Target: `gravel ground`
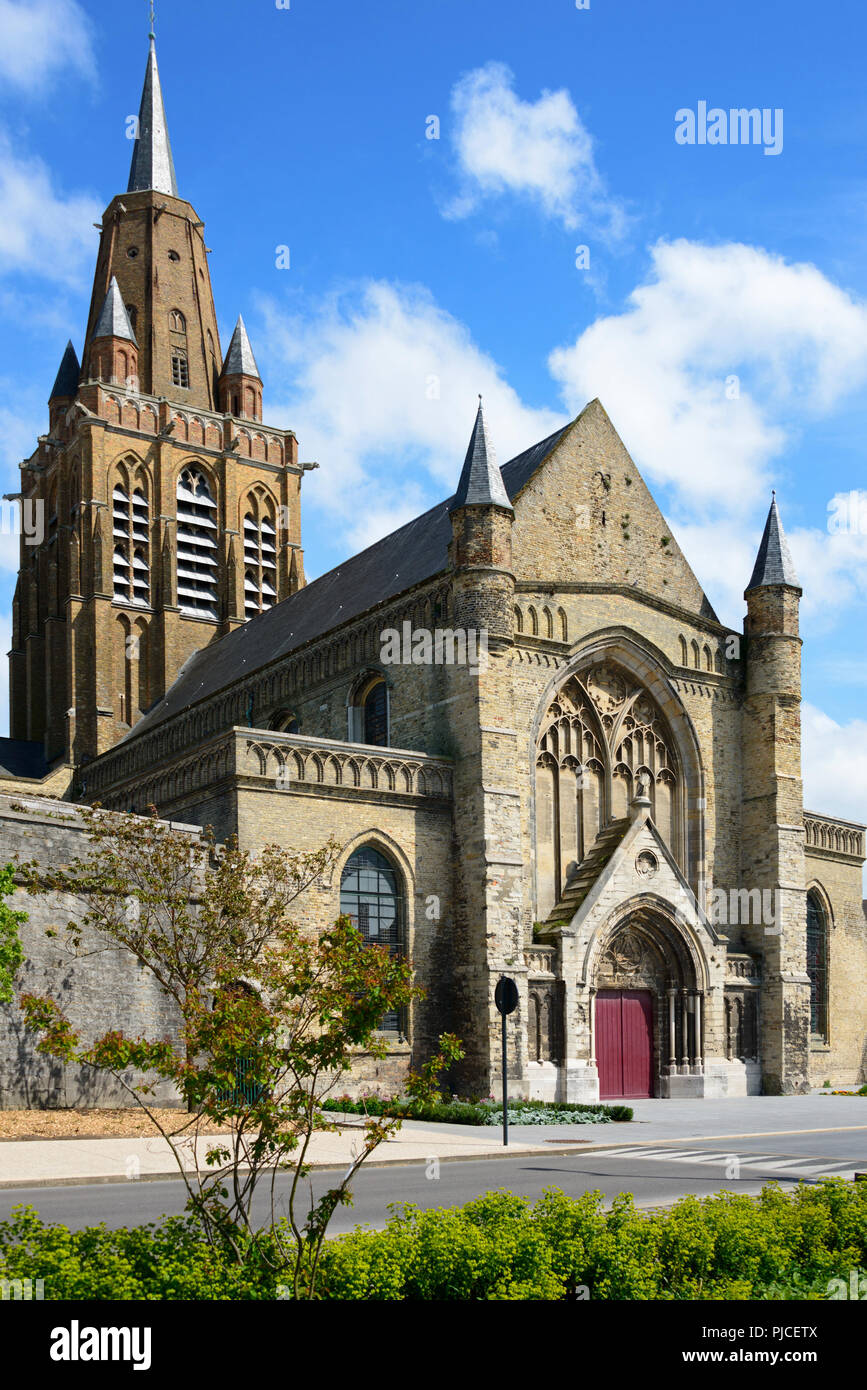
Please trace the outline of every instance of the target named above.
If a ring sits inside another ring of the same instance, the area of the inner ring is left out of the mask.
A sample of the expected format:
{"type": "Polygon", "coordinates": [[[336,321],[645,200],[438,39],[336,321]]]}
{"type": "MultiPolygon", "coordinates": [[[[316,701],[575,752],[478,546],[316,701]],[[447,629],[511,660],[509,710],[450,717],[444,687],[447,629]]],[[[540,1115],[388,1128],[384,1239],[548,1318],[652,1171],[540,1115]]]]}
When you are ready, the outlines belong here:
{"type": "MultiPolygon", "coordinates": [[[[143,1110],[133,1109],[103,1109],[83,1110],[61,1109],[26,1110],[0,1110],[0,1139],[91,1137],[146,1137],[159,1132],[143,1110]]],[[[187,1118],[185,1112],[175,1109],[157,1109],[153,1112],[170,1133],[182,1128],[187,1118]]],[[[200,1133],[218,1133],[219,1127],[202,1123],[200,1133]]]]}

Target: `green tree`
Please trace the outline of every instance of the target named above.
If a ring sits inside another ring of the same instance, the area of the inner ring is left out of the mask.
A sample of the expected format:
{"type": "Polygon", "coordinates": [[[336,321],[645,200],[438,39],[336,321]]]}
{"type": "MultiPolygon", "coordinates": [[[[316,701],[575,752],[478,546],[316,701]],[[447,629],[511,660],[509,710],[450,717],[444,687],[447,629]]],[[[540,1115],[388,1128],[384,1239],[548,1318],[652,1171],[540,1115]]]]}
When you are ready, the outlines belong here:
{"type": "Polygon", "coordinates": [[[340,1128],[320,1105],[349,1070],[357,1050],[383,1058],[388,1046],[376,1031],[385,1012],[407,1006],[421,992],[412,984],[410,963],[366,942],[345,916],[324,931],[302,930],[288,915],[293,901],[332,868],[340,848],[333,840],[313,853],[296,853],[268,844],[256,858],[233,843],[217,848],[209,835],[194,837],[156,819],[106,813],[98,808],[82,812],[90,838],[86,857],[56,869],[32,863],[22,866],[29,892],[72,894],[82,910],[62,931],[68,948],[76,955],[102,949],[120,950],[138,961],[176,1006],[180,1025],[174,1037],[131,1039],[114,1029],[87,1043],[52,997],[23,994],[20,1001],[28,1025],[40,1033],[39,1051],[111,1074],[142,1106],[171,1147],[188,1192],[188,1208],[200,1219],[208,1240],[222,1246],[237,1263],[266,1260],[288,1276],[295,1296],[314,1296],[320,1254],[328,1222],[337,1205],[351,1201],[350,1182],[366,1158],[400,1123],[371,1117],[362,1128],[350,1167],[336,1186],[303,1212],[302,1191],[314,1135],[340,1128]],[[154,1110],[155,1087],[163,1080],[173,1082],[190,1112],[182,1129],[171,1134],[154,1110]],[[261,1239],[250,1215],[254,1194],[263,1185],[271,1196],[266,1240],[261,1239]],[[288,1217],[279,1215],[276,1176],[288,1171],[288,1217]]]}
{"type": "Polygon", "coordinates": [[[27,920],[27,913],[10,907],[5,901],[15,890],[14,876],[16,871],[13,865],[9,864],[0,869],[0,1004],[7,1003],[12,1000],[14,992],[14,979],[24,960],[24,954],[20,939],[19,927],[27,920]]]}

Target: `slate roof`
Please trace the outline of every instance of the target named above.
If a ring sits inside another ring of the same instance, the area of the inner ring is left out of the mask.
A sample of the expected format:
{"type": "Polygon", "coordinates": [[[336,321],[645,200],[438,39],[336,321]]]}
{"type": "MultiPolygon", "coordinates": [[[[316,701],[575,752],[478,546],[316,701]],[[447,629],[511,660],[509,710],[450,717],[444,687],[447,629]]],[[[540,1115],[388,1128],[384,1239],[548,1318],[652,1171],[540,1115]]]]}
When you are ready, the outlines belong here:
{"type": "Polygon", "coordinates": [[[69,340],[63,355],[57,375],[49,397],[49,401],[59,398],[73,397],[77,394],[80,375],[80,364],[73,343],[69,340]]]}
{"type": "Polygon", "coordinates": [[[138,137],[134,145],[128,187],[128,192],[152,190],[177,197],[178,191],[156,57],[155,43],[151,36],[144,86],[139,113],[138,137]]]}
{"type": "Polygon", "coordinates": [[[48,774],[49,766],[45,759],[43,743],[34,742],[0,737],[0,777],[43,779],[48,774]]]}
{"type": "Polygon", "coordinates": [[[98,319],[92,334],[92,340],[107,337],[114,337],[131,341],[137,346],[137,342],[116,277],[112,276],[108,291],[98,319]]]}
{"type": "Polygon", "coordinates": [[[480,396],[477,415],[457,490],[449,508],[450,512],[464,506],[481,505],[493,505],[512,510],[500,470],[497,466],[494,449],[488,435],[480,396]]]}
{"type": "MultiPolygon", "coordinates": [[[[454,501],[450,497],[261,614],[191,656],[164,697],[136,725],[123,741],[129,740],[280,657],[445,570],[452,532],[448,513],[454,501]]],[[[502,481],[510,499],[514,500],[572,422],[502,466],[502,481]]]]}
{"type": "Polygon", "coordinates": [[[774,494],[752,575],[745,594],[757,587],[784,585],[801,588],[783,529],[774,494]]]}
{"type": "Polygon", "coordinates": [[[261,380],[260,375],[242,316],[239,315],[226,356],[221,375],[245,375],[255,377],[261,380]]]}

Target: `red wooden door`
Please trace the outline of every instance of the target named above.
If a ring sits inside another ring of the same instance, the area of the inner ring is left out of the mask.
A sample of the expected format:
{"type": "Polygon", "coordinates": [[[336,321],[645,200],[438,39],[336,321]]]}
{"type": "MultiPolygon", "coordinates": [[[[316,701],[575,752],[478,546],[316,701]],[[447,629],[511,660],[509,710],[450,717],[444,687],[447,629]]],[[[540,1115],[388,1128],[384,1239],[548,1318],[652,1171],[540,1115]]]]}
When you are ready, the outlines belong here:
{"type": "Polygon", "coordinates": [[[649,991],[602,991],[596,997],[596,1053],[599,1072],[601,1098],[640,1098],[653,1096],[652,996],[649,991]]]}

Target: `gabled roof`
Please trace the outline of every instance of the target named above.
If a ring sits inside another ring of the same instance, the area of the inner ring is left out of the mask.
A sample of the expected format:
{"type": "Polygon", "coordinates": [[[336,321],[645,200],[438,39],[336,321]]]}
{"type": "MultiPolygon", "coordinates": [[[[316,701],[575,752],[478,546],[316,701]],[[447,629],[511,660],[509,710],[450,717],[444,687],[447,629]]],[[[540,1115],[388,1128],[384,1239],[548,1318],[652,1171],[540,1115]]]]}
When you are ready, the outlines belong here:
{"type": "Polygon", "coordinates": [[[245,375],[261,379],[243,319],[241,315],[239,315],[222,369],[222,376],[237,375],[245,375]]]}
{"type": "MultiPolygon", "coordinates": [[[[609,827],[609,847],[612,851],[605,856],[593,882],[580,896],[570,919],[558,925],[548,922],[548,931],[542,933],[543,939],[560,934],[576,937],[592,914],[607,917],[613,906],[639,893],[647,892],[678,908],[684,920],[692,927],[706,933],[712,945],[720,944],[720,934],[696,898],[674,855],[647,811],[643,810],[627,823],[624,834],[621,821],[609,827]],[[641,848],[649,848],[657,859],[657,871],[649,883],[644,883],[634,867],[641,848]]],[[[596,843],[603,841],[604,831],[596,843]]]]}
{"type": "Polygon", "coordinates": [[[92,341],[100,338],[113,337],[128,340],[137,346],[137,342],[116,277],[112,276],[109,288],[102,308],[92,334],[92,341]]]}
{"type": "MultiPolygon", "coordinates": [[[[127,741],[280,657],[446,570],[452,531],[449,513],[454,499],[447,499],[230,633],[192,654],[164,698],[141,719],[126,737],[127,741]]],[[[568,424],[502,467],[502,480],[508,497],[515,498],[569,428],[568,424]]]]}
{"type": "Polygon", "coordinates": [[[57,375],[49,397],[49,401],[59,398],[71,398],[75,396],[78,389],[80,374],[80,364],[73,343],[69,340],[63,355],[57,375]]]}
{"type": "Polygon", "coordinates": [[[138,136],[134,145],[128,187],[128,193],[151,190],[177,197],[178,191],[156,57],[155,43],[151,35],[144,85],[139,114],[138,136]]]}
{"type": "Polygon", "coordinates": [[[752,576],[744,594],[755,588],[782,585],[796,588],[800,586],[777,507],[774,493],[752,576]]]}
{"type": "Polygon", "coordinates": [[[512,511],[511,503],[507,493],[500,470],[497,465],[493,446],[488,435],[480,396],[476,419],[456,493],[449,506],[450,512],[465,506],[482,505],[493,505],[512,511]]]}

